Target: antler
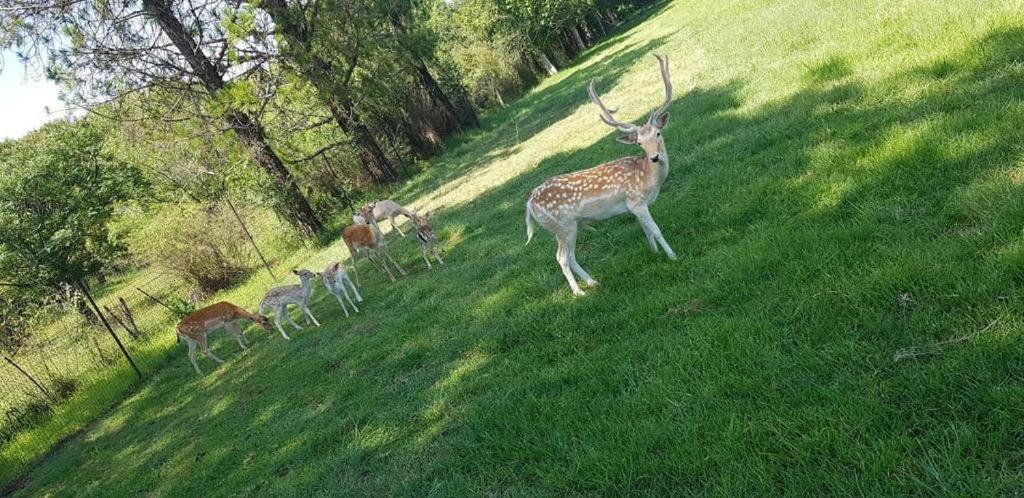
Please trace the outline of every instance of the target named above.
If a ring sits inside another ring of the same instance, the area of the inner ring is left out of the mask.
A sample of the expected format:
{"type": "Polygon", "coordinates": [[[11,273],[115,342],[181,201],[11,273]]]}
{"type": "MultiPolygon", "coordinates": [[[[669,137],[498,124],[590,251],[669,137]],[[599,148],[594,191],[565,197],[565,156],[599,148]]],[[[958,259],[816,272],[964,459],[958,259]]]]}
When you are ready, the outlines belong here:
{"type": "Polygon", "coordinates": [[[665,102],[649,116],[648,124],[653,124],[659,117],[665,113],[671,104],[673,91],[669,71],[668,60],[666,56],[654,55],[658,59],[663,80],[665,89],[665,102]]]}
{"type": "Polygon", "coordinates": [[[615,119],[612,114],[617,111],[608,109],[603,103],[597,93],[594,86],[596,79],[592,79],[588,86],[588,93],[592,102],[600,108],[601,112],[601,120],[607,124],[618,129],[619,131],[626,132],[636,131],[637,126],[630,123],[623,123],[615,119]]]}

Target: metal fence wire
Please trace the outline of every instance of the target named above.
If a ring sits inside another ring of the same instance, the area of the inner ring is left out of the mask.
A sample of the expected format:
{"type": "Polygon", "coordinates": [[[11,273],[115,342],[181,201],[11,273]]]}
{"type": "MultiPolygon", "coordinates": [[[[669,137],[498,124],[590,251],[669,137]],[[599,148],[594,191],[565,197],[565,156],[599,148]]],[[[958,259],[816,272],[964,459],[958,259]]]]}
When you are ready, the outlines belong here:
{"type": "Polygon", "coordinates": [[[174,277],[128,270],[122,274],[109,275],[105,284],[90,292],[110,328],[109,330],[87,303],[64,302],[48,306],[30,326],[23,343],[15,351],[4,351],[0,367],[0,445],[15,444],[19,435],[29,429],[50,423],[61,424],[60,415],[67,410],[96,414],[122,399],[124,394],[139,381],[140,377],[152,372],[163,363],[174,340],[173,326],[190,307],[184,286],[174,277]],[[138,371],[129,363],[125,353],[130,356],[138,371]]]}

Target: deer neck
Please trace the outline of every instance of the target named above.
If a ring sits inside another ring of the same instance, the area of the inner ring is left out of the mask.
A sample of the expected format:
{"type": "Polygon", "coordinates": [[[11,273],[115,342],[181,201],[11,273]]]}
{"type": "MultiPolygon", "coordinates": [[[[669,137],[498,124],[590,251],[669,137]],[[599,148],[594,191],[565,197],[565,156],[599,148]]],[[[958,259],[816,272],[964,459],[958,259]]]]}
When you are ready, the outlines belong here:
{"type": "Polygon", "coordinates": [[[239,308],[234,312],[232,316],[226,317],[226,321],[237,319],[243,319],[255,322],[256,315],[247,311],[243,309],[239,308]]]}
{"type": "Polygon", "coordinates": [[[650,170],[654,172],[655,184],[660,187],[667,178],[669,170],[669,158],[664,143],[659,148],[659,162],[655,163],[645,156],[644,160],[650,170]]]}
{"type": "Polygon", "coordinates": [[[308,299],[311,291],[311,278],[302,278],[301,281],[301,296],[304,301],[308,299]]]}

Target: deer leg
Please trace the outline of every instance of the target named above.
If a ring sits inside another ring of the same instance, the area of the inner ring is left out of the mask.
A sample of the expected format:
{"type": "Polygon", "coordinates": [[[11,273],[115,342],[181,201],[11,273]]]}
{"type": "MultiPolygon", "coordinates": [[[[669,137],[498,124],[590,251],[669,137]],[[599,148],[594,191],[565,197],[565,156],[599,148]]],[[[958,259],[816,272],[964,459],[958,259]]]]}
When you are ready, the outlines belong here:
{"type": "Polygon", "coordinates": [[[346,279],[345,281],[351,288],[354,292],[356,297],[356,300],[363,303],[363,299],[359,292],[357,287],[350,279],[346,279]]]}
{"type": "Polygon", "coordinates": [[[304,329],[294,321],[289,312],[286,304],[280,306],[279,311],[274,315],[281,315],[298,330],[304,329]]]}
{"type": "Polygon", "coordinates": [[[342,298],[339,294],[335,293],[335,296],[342,308],[346,318],[348,318],[350,315],[344,302],[342,298]]]}
{"type": "Polygon", "coordinates": [[[432,251],[434,255],[437,260],[441,265],[445,265],[444,261],[443,261],[437,248],[435,247],[431,247],[432,251]]]}
{"type": "Polygon", "coordinates": [[[281,313],[275,313],[274,322],[276,327],[279,331],[282,336],[285,340],[290,340],[290,338],[285,332],[281,324],[281,313]]]}
{"type": "Polygon", "coordinates": [[[394,230],[398,231],[403,239],[405,236],[404,232],[401,229],[395,219],[398,213],[391,215],[390,220],[391,224],[394,230]]]}
{"type": "Polygon", "coordinates": [[[427,248],[426,247],[421,245],[421,255],[426,263],[428,268],[428,270],[432,269],[432,266],[428,258],[427,252],[427,248]]]}
{"type": "Polygon", "coordinates": [[[198,366],[196,361],[195,354],[197,344],[196,341],[186,338],[188,345],[188,356],[189,360],[196,371],[198,375],[202,375],[202,372],[198,366]]]}
{"type": "Polygon", "coordinates": [[[556,258],[569,285],[574,295],[581,296],[586,295],[580,288],[570,267],[571,254],[574,248],[576,231],[575,227],[566,230],[557,237],[558,241],[558,249],[556,253],[556,258]]]}
{"type": "Polygon", "coordinates": [[[382,256],[375,250],[375,251],[367,255],[375,267],[378,271],[387,272],[386,262],[384,261],[382,256]]]}
{"type": "MultiPolygon", "coordinates": [[[[304,302],[300,307],[308,319],[311,319],[313,323],[316,327],[320,327],[321,325],[316,319],[311,312],[308,306],[304,302]]],[[[309,323],[307,320],[307,324],[309,323]]]]}
{"type": "Polygon", "coordinates": [[[203,354],[209,358],[219,363],[223,363],[223,360],[218,357],[212,353],[209,349],[208,345],[204,339],[200,345],[202,349],[203,354]]]}
{"type": "MultiPolygon", "coordinates": [[[[382,251],[384,255],[398,270],[403,276],[407,276],[408,274],[391,256],[389,252],[386,247],[382,247],[382,251]]],[[[386,267],[386,261],[385,264],[386,267]]]]}
{"type": "Polygon", "coordinates": [[[634,214],[641,225],[642,230],[643,230],[649,246],[653,252],[658,253],[659,251],[657,240],[654,233],[650,228],[649,225],[644,222],[645,216],[649,218],[649,212],[646,205],[640,205],[630,209],[634,214]]]}
{"type": "Polygon", "coordinates": [[[637,218],[646,234],[653,250],[657,253],[657,246],[655,242],[661,245],[667,256],[671,260],[676,260],[677,257],[664,238],[660,229],[649,213],[648,205],[639,205],[631,210],[637,218]]]}
{"type": "MultiPolygon", "coordinates": [[[[349,294],[348,290],[345,286],[345,282],[343,280],[340,285],[340,289],[344,296],[352,306],[357,313],[359,312],[358,308],[353,301],[349,294]]],[[[336,295],[340,302],[342,297],[336,295]]],[[[346,318],[348,315],[346,309],[346,318]]],[[[351,282],[348,283],[351,285],[351,282]]],[[[357,296],[358,298],[358,291],[357,296]]]]}
{"type": "Polygon", "coordinates": [[[574,247],[570,254],[569,264],[574,273],[582,279],[583,279],[585,285],[589,287],[593,287],[598,285],[598,281],[592,278],[582,267],[577,261],[575,253],[575,249],[574,247]]]}
{"type": "Polygon", "coordinates": [[[233,324],[225,324],[229,333],[236,339],[242,350],[246,350],[248,346],[247,345],[244,340],[242,332],[233,324]]]}
{"type": "Polygon", "coordinates": [[[383,268],[383,269],[387,274],[390,278],[392,282],[396,282],[396,279],[394,275],[391,271],[387,264],[387,262],[382,255],[381,256],[378,251],[377,257],[380,259],[380,264],[383,268]]]}

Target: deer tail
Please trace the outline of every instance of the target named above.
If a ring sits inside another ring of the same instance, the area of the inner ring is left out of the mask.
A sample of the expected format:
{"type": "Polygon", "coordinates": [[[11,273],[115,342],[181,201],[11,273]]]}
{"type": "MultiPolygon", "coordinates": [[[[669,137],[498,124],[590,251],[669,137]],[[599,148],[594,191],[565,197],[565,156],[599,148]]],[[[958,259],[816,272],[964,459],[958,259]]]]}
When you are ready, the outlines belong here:
{"type": "Polygon", "coordinates": [[[526,202],[525,213],[525,218],[527,235],[527,239],[526,244],[528,244],[532,239],[534,233],[533,218],[531,211],[530,204],[532,197],[526,202]]]}

